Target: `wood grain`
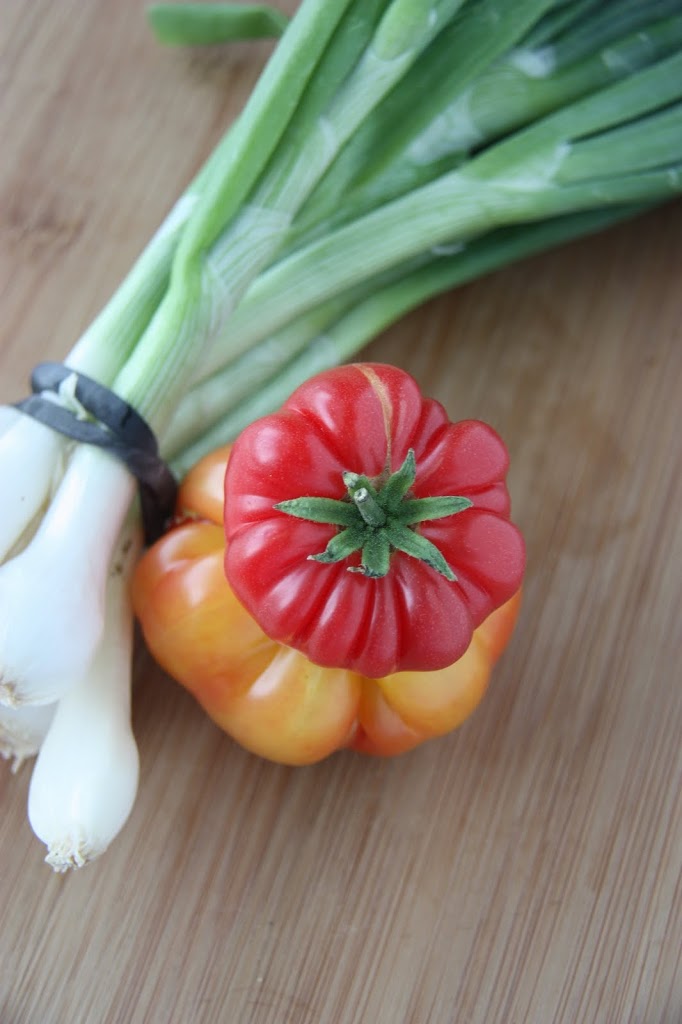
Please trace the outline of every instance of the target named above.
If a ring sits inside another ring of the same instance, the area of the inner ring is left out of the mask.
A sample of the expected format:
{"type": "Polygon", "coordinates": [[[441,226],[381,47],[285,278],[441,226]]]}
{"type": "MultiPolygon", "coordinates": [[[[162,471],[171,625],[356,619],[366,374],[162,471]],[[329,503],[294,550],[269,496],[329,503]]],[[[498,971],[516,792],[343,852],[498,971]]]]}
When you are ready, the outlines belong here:
{"type": "MultiPolygon", "coordinates": [[[[515,515],[528,537],[529,573],[521,624],[481,710],[457,733],[389,763],[343,754],[310,769],[293,770],[264,763],[233,746],[137,647],[134,721],[142,758],[142,789],[130,823],[103,860],[69,877],[52,876],[25,818],[29,768],[15,776],[0,764],[0,1021],[4,1024],[287,1024],[585,1024],[674,1024],[682,1020],[681,575],[682,210],[677,206],[508,270],[431,303],[376,340],[365,354],[404,366],[457,417],[485,417],[504,435],[512,451],[515,515]]],[[[201,54],[162,50],[146,32],[140,1],[4,0],[0,73],[0,249],[2,290],[0,400],[21,398],[34,361],[62,357],[117,284],[170,205],[240,107],[268,52],[267,43],[201,54]]]]}

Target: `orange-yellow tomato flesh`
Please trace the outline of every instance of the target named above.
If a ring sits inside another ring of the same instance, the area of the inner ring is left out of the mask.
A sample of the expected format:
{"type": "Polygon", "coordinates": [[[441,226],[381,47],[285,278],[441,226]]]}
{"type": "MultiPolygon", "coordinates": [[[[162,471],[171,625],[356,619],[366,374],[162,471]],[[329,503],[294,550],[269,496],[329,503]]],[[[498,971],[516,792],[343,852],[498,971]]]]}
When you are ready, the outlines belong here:
{"type": "Polygon", "coordinates": [[[410,728],[421,735],[423,739],[449,732],[468,718],[481,701],[487,687],[491,669],[491,662],[479,638],[474,636],[465,654],[454,664],[444,669],[428,672],[401,672],[376,680],[376,685],[390,709],[410,728]]]}
{"type": "Polygon", "coordinates": [[[401,672],[376,680],[363,680],[363,696],[360,706],[360,736],[364,731],[372,745],[392,754],[407,749],[428,738],[444,734],[456,728],[473,713],[486,692],[494,662],[506,645],[513,629],[520,605],[519,593],[493,614],[475,631],[469,648],[457,662],[441,670],[429,672],[401,672]]]}
{"type": "Polygon", "coordinates": [[[386,701],[375,680],[363,678],[357,721],[347,745],[358,752],[381,756],[395,756],[413,749],[427,738],[424,734],[410,728],[398,714],[386,701]]]}
{"type": "Polygon", "coordinates": [[[193,466],[183,479],[179,489],[176,506],[180,516],[187,514],[193,518],[205,519],[216,524],[223,524],[224,481],[231,445],[225,445],[206,456],[193,466]]]}
{"type": "Polygon", "coordinates": [[[136,570],[133,591],[135,611],[142,624],[148,646],[158,663],[204,703],[223,695],[224,691],[248,686],[270,661],[277,646],[266,637],[226,584],[223,571],[224,542],[222,528],[205,523],[189,522],[175,529],[165,537],[162,549],[152,549],[141,560],[136,570]],[[163,559],[158,559],[157,550],[163,550],[163,559]]]}
{"type": "Polygon", "coordinates": [[[494,665],[506,648],[511,638],[520,612],[522,596],[522,588],[506,602],[506,603],[496,610],[480,625],[476,631],[487,648],[488,655],[494,665]]]}
{"type": "Polygon", "coordinates": [[[247,749],[261,756],[284,764],[303,765],[319,761],[344,745],[357,717],[360,694],[360,678],[347,670],[323,668],[313,664],[297,651],[279,645],[265,670],[245,689],[231,695],[226,689],[222,700],[214,700],[206,709],[216,723],[247,749]]]}

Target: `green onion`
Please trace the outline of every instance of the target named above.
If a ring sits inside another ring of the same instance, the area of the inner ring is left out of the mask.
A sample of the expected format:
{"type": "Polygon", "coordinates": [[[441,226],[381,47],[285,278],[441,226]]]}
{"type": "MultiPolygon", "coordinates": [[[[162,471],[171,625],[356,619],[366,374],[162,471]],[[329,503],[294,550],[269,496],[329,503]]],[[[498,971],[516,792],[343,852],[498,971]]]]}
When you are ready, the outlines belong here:
{"type": "Polygon", "coordinates": [[[288,23],[288,18],[272,6],[260,4],[208,3],[179,4],[157,4],[148,8],[147,14],[151,26],[158,40],[166,45],[197,46],[247,39],[279,37],[288,23]]]}
{"type": "Polygon", "coordinates": [[[164,452],[180,476],[209,451],[234,439],[249,423],[276,408],[307,378],[351,358],[360,348],[393,322],[431,297],[538,252],[602,230],[639,213],[642,207],[619,206],[589,211],[512,228],[502,228],[464,246],[444,246],[400,268],[394,274],[380,275],[317,306],[244,353],[241,357],[197,383],[184,395],[165,439],[164,452]]]}
{"type": "Polygon", "coordinates": [[[139,772],[138,749],[132,732],[130,715],[133,626],[127,582],[130,571],[141,546],[141,535],[131,519],[122,530],[106,583],[108,615],[104,631],[88,669],[72,685],[56,706],[45,709],[25,708],[22,712],[40,710],[50,715],[31,779],[28,801],[28,817],[34,831],[47,847],[46,861],[57,873],[82,866],[104,852],[123,826],[132,809],[137,791],[139,772]]]}

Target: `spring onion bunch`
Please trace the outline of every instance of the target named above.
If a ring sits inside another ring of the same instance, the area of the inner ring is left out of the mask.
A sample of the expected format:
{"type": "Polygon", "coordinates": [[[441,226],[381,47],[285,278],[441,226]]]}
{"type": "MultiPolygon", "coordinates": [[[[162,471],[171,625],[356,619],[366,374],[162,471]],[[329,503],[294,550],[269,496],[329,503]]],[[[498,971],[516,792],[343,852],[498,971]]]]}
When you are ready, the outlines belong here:
{"type": "MultiPolygon", "coordinates": [[[[123,398],[147,420],[173,469],[180,474],[209,449],[232,438],[252,419],[275,408],[307,376],[350,357],[378,331],[429,297],[514,260],[615,223],[682,192],[682,0],[304,0],[290,22],[265,5],[163,5],[152,9],[151,22],[164,40],[191,44],[284,31],[242,114],[172,210],[112,299],[64,360],[70,372],[48,399],[86,424],[93,416],[78,397],[78,374],[86,374],[123,398]]],[[[54,868],[76,867],[102,852],[121,828],[132,806],[137,782],[137,756],[130,728],[130,611],[125,593],[141,530],[134,479],[110,452],[76,443],[15,409],[0,410],[0,467],[7,482],[0,533],[0,750],[16,760],[38,752],[28,814],[54,868]]]]}

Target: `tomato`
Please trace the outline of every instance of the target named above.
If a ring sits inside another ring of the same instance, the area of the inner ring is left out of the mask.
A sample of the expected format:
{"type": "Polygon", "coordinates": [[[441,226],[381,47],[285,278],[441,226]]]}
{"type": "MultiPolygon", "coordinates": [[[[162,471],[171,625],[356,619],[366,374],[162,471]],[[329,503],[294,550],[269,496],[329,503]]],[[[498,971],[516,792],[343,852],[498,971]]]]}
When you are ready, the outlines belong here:
{"type": "Polygon", "coordinates": [[[225,483],[226,574],[234,591],[267,636],[306,655],[314,663],[380,679],[396,673],[442,670],[459,660],[470,647],[474,631],[521,588],[525,557],[523,538],[509,519],[510,503],[505,481],[509,455],[494,429],[479,421],[450,422],[442,404],[422,396],[415,381],[401,369],[377,363],[341,366],[310,379],[295,392],[279,412],[256,421],[241,434],[234,446],[225,483]]]}
{"type": "MultiPolygon", "coordinates": [[[[386,757],[409,751],[424,740],[450,732],[471,715],[484,694],[494,666],[512,634],[520,602],[519,588],[485,616],[472,601],[471,621],[482,614],[462,655],[452,664],[432,670],[413,668],[372,677],[349,666],[319,666],[294,646],[269,638],[226,580],[223,566],[226,550],[223,528],[223,479],[236,453],[225,447],[202,460],[183,480],[179,490],[176,523],[139,561],[133,582],[132,601],[146,641],[160,665],[194,695],[218,726],[256,755],[290,765],[311,764],[343,748],[386,757]]],[[[473,504],[453,515],[453,522],[477,509],[506,521],[510,503],[500,475],[507,462],[496,435],[466,423],[458,426],[457,437],[469,438],[464,454],[450,453],[451,476],[473,504]],[[476,448],[488,461],[478,473],[464,468],[476,448]]],[[[452,432],[434,403],[426,403],[420,434],[409,434],[433,480],[438,465],[448,464],[440,456],[444,436],[452,432]],[[418,444],[421,435],[432,438],[429,444],[418,444]]],[[[455,558],[454,549],[431,531],[459,576],[473,561],[455,558]]],[[[352,584],[383,586],[384,579],[346,572],[352,584]]],[[[428,478],[420,480],[418,496],[437,493],[428,478]]],[[[321,571],[345,572],[341,565],[321,562],[321,571]]],[[[299,525],[298,518],[282,513],[287,526],[299,525]]],[[[491,568],[480,579],[497,578],[491,568]]],[[[359,552],[349,563],[359,564],[359,552]]]]}
{"type": "Polygon", "coordinates": [[[300,765],[317,761],[346,746],[367,753],[388,756],[407,751],[427,739],[449,732],[471,714],[485,693],[493,665],[505,647],[517,617],[520,594],[516,594],[475,629],[470,647],[455,664],[435,672],[409,671],[373,680],[345,668],[328,668],[315,665],[300,652],[271,640],[239,601],[223,575],[225,547],[222,524],[222,488],[230,448],[223,448],[206,457],[185,477],[178,496],[178,524],[145,552],[136,569],[132,590],[133,602],[147,645],[159,664],[196,698],[213,720],[240,744],[260,756],[285,764],[300,765]]]}

